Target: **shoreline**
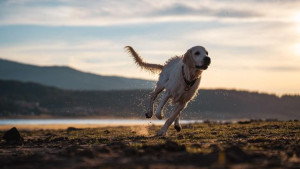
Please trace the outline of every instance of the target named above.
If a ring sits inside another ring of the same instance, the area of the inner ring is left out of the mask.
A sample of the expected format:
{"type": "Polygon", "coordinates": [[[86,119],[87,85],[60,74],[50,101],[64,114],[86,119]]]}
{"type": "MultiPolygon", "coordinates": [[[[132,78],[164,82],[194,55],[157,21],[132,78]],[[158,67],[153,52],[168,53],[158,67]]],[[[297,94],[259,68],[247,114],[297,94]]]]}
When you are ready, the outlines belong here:
{"type": "Polygon", "coordinates": [[[0,131],[5,131],[11,129],[12,127],[16,127],[19,130],[64,130],[69,128],[70,127],[78,128],[82,129],[95,128],[116,127],[129,127],[134,126],[134,127],[138,126],[142,126],[145,127],[155,125],[155,126],[159,126],[159,125],[149,123],[151,124],[146,125],[138,124],[134,125],[130,124],[119,124],[121,125],[113,124],[109,125],[103,124],[55,124],[57,125],[49,124],[31,124],[27,125],[21,124],[4,125],[0,125],[0,131]]]}

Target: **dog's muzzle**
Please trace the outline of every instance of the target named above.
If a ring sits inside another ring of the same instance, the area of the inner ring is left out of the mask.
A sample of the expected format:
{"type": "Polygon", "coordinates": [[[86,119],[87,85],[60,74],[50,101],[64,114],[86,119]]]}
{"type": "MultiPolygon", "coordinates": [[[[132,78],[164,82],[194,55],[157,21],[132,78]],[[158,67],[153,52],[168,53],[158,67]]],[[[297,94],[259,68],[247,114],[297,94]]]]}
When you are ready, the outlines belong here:
{"type": "Polygon", "coordinates": [[[196,65],[195,67],[198,69],[206,70],[210,64],[211,63],[211,59],[209,57],[205,57],[203,60],[203,65],[196,65]]]}

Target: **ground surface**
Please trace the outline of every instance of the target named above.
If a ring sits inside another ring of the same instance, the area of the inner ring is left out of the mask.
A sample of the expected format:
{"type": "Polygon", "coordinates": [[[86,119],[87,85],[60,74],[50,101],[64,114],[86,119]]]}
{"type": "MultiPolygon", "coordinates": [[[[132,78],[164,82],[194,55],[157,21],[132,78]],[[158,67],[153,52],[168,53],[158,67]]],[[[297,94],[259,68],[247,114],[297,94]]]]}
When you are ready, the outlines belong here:
{"type": "MultiPolygon", "coordinates": [[[[184,125],[182,131],[178,134],[172,127],[168,132],[167,137],[154,137],[155,133],[159,130],[159,126],[137,126],[115,127],[89,128],[82,129],[70,127],[64,130],[60,129],[26,130],[20,130],[21,135],[25,139],[21,145],[9,145],[3,139],[0,143],[0,168],[7,168],[11,169],[18,168],[41,168],[45,169],[52,168],[119,168],[256,168],[300,168],[300,122],[255,122],[245,122],[233,124],[226,124],[208,123],[188,125],[184,125]]],[[[0,131],[0,136],[4,135],[4,131],[0,131]]]]}

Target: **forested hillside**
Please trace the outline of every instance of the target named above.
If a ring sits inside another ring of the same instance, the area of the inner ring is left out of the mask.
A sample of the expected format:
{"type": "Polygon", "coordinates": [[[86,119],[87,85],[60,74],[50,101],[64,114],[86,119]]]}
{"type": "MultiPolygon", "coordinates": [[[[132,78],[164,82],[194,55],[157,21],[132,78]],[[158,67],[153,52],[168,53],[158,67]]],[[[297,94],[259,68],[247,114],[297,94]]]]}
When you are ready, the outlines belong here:
{"type": "MultiPolygon", "coordinates": [[[[52,87],[49,87],[33,83],[26,83],[15,81],[0,81],[0,115],[2,118],[6,117],[21,116],[34,116],[41,115],[77,117],[80,116],[108,116],[113,117],[140,118],[144,118],[145,108],[151,90],[127,90],[105,91],[78,91],[64,90],[52,87]]],[[[183,116],[184,119],[236,119],[249,118],[253,119],[262,118],[275,118],[284,120],[295,119],[300,119],[300,96],[285,96],[279,97],[275,95],[257,93],[253,92],[229,90],[199,90],[198,96],[188,106],[184,111],[183,116]]],[[[170,104],[165,108],[167,116],[171,109],[170,104]]]]}

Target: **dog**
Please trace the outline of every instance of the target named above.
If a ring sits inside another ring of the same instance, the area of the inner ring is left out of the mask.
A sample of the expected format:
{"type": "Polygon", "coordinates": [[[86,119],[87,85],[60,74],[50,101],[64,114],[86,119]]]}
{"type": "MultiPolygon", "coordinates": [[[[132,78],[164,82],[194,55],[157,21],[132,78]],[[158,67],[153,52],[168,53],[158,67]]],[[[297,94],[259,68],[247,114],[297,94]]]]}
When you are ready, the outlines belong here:
{"type": "Polygon", "coordinates": [[[169,59],[164,65],[147,63],[143,61],[139,54],[130,46],[126,46],[125,49],[134,59],[135,63],[142,68],[148,70],[153,73],[160,73],[159,78],[154,90],[151,94],[146,114],[145,114],[147,118],[151,118],[153,115],[153,104],[159,93],[161,93],[164,89],[165,91],[162,95],[161,100],[155,112],[155,116],[160,120],[164,118],[163,109],[168,100],[172,98],[173,104],[176,104],[174,111],[157,134],[159,136],[165,136],[170,125],[174,122],[174,126],[177,132],[180,132],[182,128],[179,122],[181,113],[183,109],[187,106],[188,102],[190,101],[196,96],[200,82],[202,72],[207,69],[211,62],[211,60],[206,49],[201,46],[195,46],[187,50],[185,54],[181,56],[176,56],[169,59]]]}

